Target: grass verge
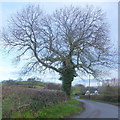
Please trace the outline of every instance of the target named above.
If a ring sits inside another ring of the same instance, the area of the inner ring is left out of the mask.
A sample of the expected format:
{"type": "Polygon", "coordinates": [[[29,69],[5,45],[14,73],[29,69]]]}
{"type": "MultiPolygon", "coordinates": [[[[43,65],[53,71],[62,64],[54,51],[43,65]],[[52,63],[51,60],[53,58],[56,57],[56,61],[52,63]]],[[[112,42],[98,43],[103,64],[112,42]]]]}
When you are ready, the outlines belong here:
{"type": "Polygon", "coordinates": [[[69,100],[64,103],[58,104],[51,107],[46,107],[40,110],[35,113],[34,113],[31,111],[26,111],[22,113],[19,113],[17,112],[12,115],[12,118],[63,118],[67,116],[74,115],[74,114],[82,112],[83,110],[82,105],[81,107],[80,102],[74,99],[70,99],[72,100],[69,100]]]}

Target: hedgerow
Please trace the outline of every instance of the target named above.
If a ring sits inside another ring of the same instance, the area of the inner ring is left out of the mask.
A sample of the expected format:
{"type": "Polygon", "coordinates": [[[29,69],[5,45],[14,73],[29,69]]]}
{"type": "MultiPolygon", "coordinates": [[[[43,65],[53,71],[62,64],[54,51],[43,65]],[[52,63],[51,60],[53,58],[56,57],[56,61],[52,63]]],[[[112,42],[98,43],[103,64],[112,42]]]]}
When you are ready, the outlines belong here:
{"type": "Polygon", "coordinates": [[[64,102],[66,100],[66,96],[64,92],[57,90],[40,89],[29,88],[17,87],[4,87],[6,86],[2,87],[2,103],[3,107],[2,108],[3,114],[3,118],[8,118],[17,111],[19,112],[23,112],[29,110],[34,111],[34,113],[39,110],[45,107],[51,106],[55,104],[64,102]]]}

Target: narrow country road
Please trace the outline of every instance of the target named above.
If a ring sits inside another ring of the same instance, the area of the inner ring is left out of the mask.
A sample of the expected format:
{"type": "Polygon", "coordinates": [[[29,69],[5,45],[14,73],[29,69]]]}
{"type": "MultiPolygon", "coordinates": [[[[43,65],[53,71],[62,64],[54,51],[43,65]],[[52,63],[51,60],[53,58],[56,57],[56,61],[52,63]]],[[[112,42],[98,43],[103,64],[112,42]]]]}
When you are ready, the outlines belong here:
{"type": "Polygon", "coordinates": [[[97,102],[89,100],[86,100],[78,99],[78,97],[76,97],[74,98],[84,103],[85,110],[79,115],[73,116],[71,117],[74,118],[118,118],[118,106],[116,106],[109,104],[97,102]]]}

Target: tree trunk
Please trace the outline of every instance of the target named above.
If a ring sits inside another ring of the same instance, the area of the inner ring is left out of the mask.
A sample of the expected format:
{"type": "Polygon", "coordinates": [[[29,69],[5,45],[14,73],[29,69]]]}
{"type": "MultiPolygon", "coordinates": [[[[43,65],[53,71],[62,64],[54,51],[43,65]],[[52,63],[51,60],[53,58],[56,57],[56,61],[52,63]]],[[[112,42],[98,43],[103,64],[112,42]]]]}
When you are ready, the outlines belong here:
{"type": "Polygon", "coordinates": [[[71,85],[72,81],[67,81],[66,79],[62,81],[62,89],[66,94],[68,98],[70,98],[71,92],[71,85]]]}
{"type": "Polygon", "coordinates": [[[61,76],[62,84],[62,89],[66,94],[68,97],[69,98],[70,98],[71,92],[71,85],[74,78],[73,69],[72,70],[70,69],[66,69],[62,72],[61,76]]]}

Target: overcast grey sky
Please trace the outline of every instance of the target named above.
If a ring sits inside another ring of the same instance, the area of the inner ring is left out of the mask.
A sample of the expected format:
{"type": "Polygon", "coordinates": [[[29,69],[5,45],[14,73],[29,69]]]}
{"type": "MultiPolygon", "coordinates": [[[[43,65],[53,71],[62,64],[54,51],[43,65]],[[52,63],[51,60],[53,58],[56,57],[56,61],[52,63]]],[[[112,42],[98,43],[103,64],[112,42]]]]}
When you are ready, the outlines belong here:
{"type": "MultiPolygon", "coordinates": [[[[51,13],[56,9],[58,9],[62,7],[73,5],[73,6],[84,7],[87,5],[92,5],[95,7],[101,8],[106,14],[106,21],[110,26],[110,38],[112,43],[117,47],[118,39],[118,3],[116,2],[78,2],[81,0],[74,0],[77,2],[72,2],[73,1],[71,0],[71,2],[45,2],[32,2],[32,4],[39,4],[41,8],[42,9],[46,11],[46,13],[52,14],[51,13]]],[[[11,78],[15,79],[19,77],[18,74],[21,68],[21,67],[24,63],[22,62],[21,64],[15,65],[12,64],[13,54],[12,55],[8,55],[4,53],[6,52],[1,46],[0,48],[0,80],[5,80],[11,78]]],[[[7,25],[7,22],[13,14],[20,10],[29,3],[30,5],[30,2],[0,2],[0,21],[1,19],[0,25],[1,29],[2,27],[7,25]]],[[[54,82],[61,82],[57,80],[60,77],[54,73],[52,74],[47,73],[49,74],[41,75],[38,76],[41,77],[45,80],[48,81],[51,79],[54,82]]],[[[117,70],[110,69],[109,72],[111,72],[111,75],[107,78],[117,77],[117,70]]],[[[76,78],[76,81],[75,79],[74,84],[78,81],[79,83],[80,79],[81,78],[76,78]]],[[[86,82],[82,81],[80,81],[84,83],[84,84],[88,84],[86,82]]],[[[1,40],[0,43],[2,42],[1,40]]]]}

